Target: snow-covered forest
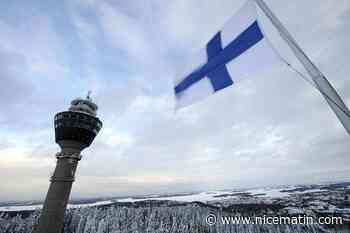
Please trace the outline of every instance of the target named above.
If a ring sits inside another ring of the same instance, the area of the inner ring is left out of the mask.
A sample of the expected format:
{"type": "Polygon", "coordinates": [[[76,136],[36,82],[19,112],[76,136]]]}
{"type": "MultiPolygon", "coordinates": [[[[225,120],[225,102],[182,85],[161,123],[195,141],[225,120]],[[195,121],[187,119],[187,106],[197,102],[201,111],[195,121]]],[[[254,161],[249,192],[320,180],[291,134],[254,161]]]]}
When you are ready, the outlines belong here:
{"type": "MultiPolygon", "coordinates": [[[[193,233],[225,233],[229,232],[250,233],[270,233],[277,232],[299,233],[314,232],[312,233],[325,232],[317,225],[256,225],[244,224],[232,225],[216,224],[210,227],[206,222],[206,216],[211,213],[218,215],[223,214],[220,210],[193,204],[187,205],[156,206],[148,205],[139,207],[131,206],[118,206],[114,205],[73,209],[68,210],[65,221],[64,233],[156,233],[180,233],[184,232],[193,233]]],[[[39,215],[39,211],[35,211],[27,216],[19,216],[21,215],[12,216],[5,214],[0,214],[0,233],[31,233],[39,215]]]]}

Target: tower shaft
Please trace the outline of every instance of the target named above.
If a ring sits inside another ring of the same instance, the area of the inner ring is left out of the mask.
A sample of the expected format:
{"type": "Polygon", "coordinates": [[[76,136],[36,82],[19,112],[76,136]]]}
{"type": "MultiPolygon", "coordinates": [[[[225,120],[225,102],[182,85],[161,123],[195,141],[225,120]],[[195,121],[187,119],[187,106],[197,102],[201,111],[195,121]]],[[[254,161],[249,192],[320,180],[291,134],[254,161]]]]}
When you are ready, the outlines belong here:
{"type": "Polygon", "coordinates": [[[67,149],[63,148],[61,153],[57,153],[57,162],[55,170],[53,175],[51,178],[51,182],[45,201],[39,222],[33,233],[61,233],[63,229],[64,217],[72,186],[72,184],[74,181],[74,177],[77,166],[80,159],[80,151],[78,150],[75,151],[70,148],[67,152],[67,149]]]}
{"type": "Polygon", "coordinates": [[[88,95],[86,99],[78,98],[72,101],[69,110],[58,113],[55,116],[54,124],[55,130],[55,141],[61,147],[61,152],[56,155],[57,159],[56,167],[53,175],[51,178],[51,182],[38,223],[34,229],[33,233],[63,233],[65,211],[67,206],[78,163],[81,158],[81,151],[90,146],[96,136],[102,127],[102,122],[96,117],[97,106],[88,95]]]}

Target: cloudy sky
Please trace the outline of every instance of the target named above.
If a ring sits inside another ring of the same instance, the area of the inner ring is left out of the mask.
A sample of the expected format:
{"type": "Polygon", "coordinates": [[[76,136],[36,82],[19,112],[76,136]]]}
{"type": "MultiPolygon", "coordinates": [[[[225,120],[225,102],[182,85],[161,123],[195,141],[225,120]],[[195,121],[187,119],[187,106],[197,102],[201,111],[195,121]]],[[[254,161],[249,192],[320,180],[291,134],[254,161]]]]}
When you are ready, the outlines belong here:
{"type": "MultiPolygon", "coordinates": [[[[55,164],[55,153],[60,149],[54,142],[53,118],[55,113],[67,109],[71,100],[92,90],[94,100],[99,106],[99,116],[105,125],[90,148],[84,151],[72,192],[72,197],[87,197],[174,192],[287,184],[322,182],[348,179],[350,174],[350,138],[324,100],[314,89],[283,64],[277,63],[259,75],[250,77],[202,102],[174,113],[173,79],[188,56],[201,48],[243,4],[245,0],[170,0],[128,0],[82,0],[48,1],[1,1],[0,21],[0,200],[43,199],[46,193],[55,164]]],[[[301,46],[337,89],[346,103],[350,106],[350,43],[350,2],[346,0],[303,0],[287,1],[265,0],[295,37],[301,46]]],[[[301,71],[301,67],[265,17],[259,11],[259,19],[268,37],[277,50],[301,71]]]]}

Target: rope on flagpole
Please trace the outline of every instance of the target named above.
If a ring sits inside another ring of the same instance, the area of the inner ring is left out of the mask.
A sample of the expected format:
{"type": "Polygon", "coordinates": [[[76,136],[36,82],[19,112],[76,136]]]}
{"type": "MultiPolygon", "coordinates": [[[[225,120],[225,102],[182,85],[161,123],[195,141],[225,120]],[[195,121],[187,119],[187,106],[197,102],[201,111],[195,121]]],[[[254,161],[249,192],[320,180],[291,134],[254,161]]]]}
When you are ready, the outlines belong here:
{"type": "Polygon", "coordinates": [[[278,53],[277,53],[282,61],[292,70],[300,77],[305,81],[311,85],[313,87],[321,94],[326,97],[326,98],[340,109],[346,116],[350,118],[350,113],[343,108],[338,104],[328,95],[317,87],[313,81],[312,81],[305,76],[302,72],[297,69],[283,57],[278,53]]]}

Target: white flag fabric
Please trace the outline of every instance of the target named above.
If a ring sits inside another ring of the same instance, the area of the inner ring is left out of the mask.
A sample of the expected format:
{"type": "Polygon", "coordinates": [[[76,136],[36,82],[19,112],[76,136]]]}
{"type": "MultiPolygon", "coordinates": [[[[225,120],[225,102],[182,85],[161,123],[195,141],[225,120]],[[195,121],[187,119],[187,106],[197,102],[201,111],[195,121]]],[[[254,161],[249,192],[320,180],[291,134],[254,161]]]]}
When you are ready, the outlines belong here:
{"type": "Polygon", "coordinates": [[[261,70],[274,61],[279,60],[277,55],[267,39],[264,35],[258,22],[256,7],[253,1],[248,0],[243,6],[206,45],[206,48],[200,51],[191,58],[191,62],[187,64],[189,68],[185,71],[183,76],[175,77],[174,88],[176,99],[176,109],[190,105],[214,93],[234,84],[241,79],[251,75],[257,76],[261,70]]]}

